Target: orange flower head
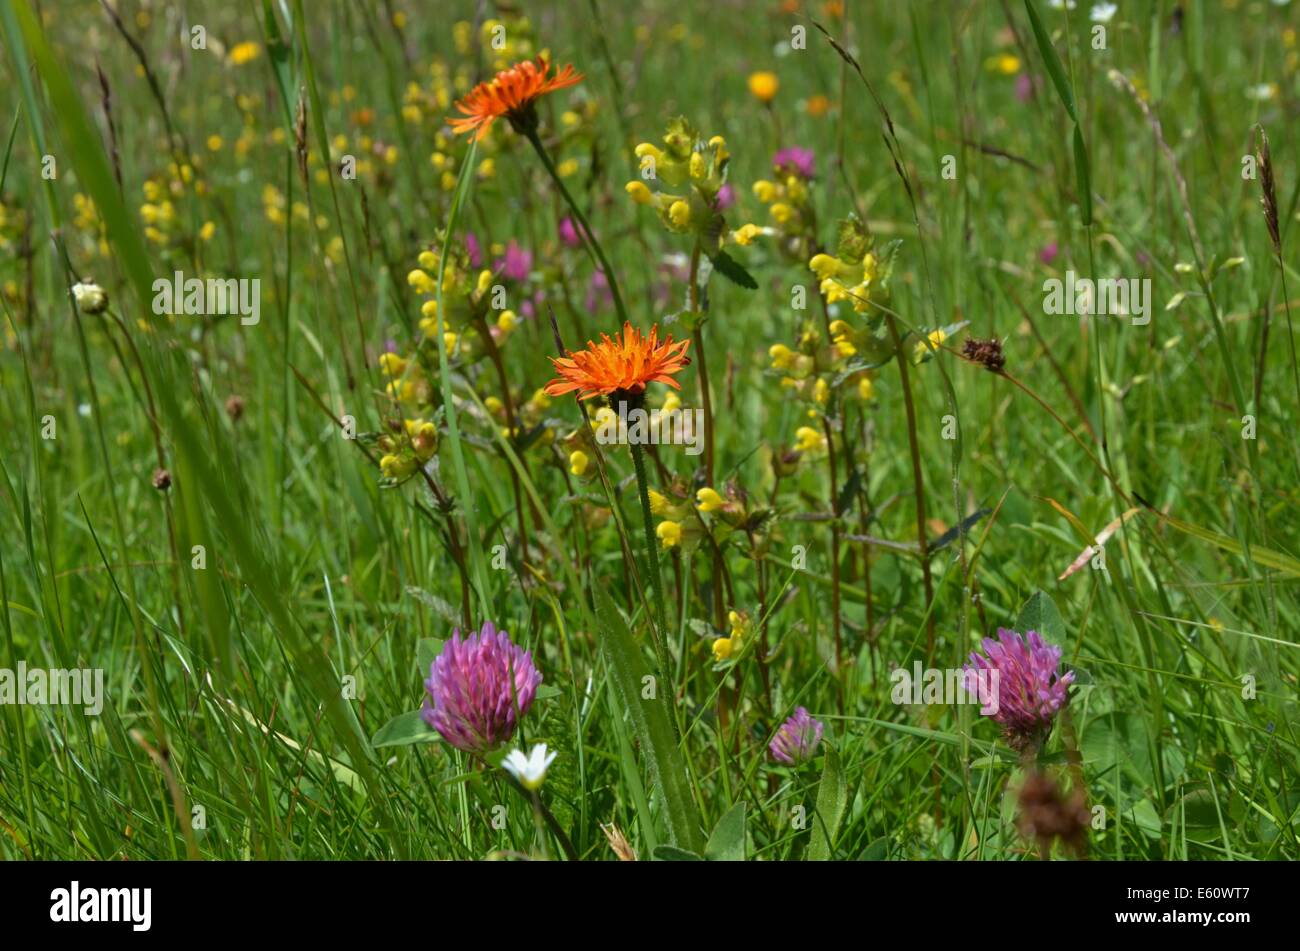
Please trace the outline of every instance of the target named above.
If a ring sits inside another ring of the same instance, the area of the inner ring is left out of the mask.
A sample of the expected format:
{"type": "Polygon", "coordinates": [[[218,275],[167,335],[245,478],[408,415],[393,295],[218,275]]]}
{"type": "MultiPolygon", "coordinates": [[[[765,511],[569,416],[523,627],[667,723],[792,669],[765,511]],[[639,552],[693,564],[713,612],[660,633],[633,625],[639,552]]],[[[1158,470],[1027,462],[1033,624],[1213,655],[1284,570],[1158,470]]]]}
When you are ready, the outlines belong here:
{"type": "Polygon", "coordinates": [[[691,340],[674,343],[670,335],[660,344],[656,325],[646,337],[626,322],[621,339],[602,334],[600,344],[588,341],[587,349],[575,352],[571,351],[563,358],[550,358],[559,376],[544,387],[549,396],[558,396],[578,390],[581,400],[616,393],[635,395],[642,393],[649,382],[662,382],[680,390],[673,376],[691,361],[685,354],[691,340]]]}
{"type": "Polygon", "coordinates": [[[583,80],[583,75],[575,72],[572,65],[567,65],[548,78],[551,64],[540,56],[535,60],[521,62],[499,73],[490,81],[479,84],[455,104],[464,117],[449,117],[448,121],[455,134],[473,133],[476,141],[484,136],[496,118],[506,118],[517,131],[528,131],[536,126],[535,101],[544,94],[575,85],[583,80]]]}

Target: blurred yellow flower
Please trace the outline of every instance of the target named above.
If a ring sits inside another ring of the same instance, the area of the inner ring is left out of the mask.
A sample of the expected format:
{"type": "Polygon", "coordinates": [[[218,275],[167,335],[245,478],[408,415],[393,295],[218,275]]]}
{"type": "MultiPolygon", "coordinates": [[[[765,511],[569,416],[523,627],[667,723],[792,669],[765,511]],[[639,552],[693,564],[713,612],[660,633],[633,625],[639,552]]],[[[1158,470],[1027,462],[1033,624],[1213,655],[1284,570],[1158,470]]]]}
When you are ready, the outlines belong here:
{"type": "Polygon", "coordinates": [[[260,54],[261,48],[259,44],[253,41],[244,41],[231,48],[228,55],[228,61],[233,65],[238,66],[243,65],[257,58],[260,54]]]}
{"type": "Polygon", "coordinates": [[[659,523],[656,530],[656,534],[665,549],[670,548],[680,543],[682,536],[682,529],[679,523],[670,520],[666,520],[659,523]]]}
{"type": "Polygon", "coordinates": [[[723,498],[712,487],[705,487],[698,490],[696,494],[697,503],[700,511],[707,513],[714,511],[724,506],[725,502],[723,498]]]}
{"type": "Polygon", "coordinates": [[[775,73],[768,71],[759,71],[751,74],[748,79],[748,87],[751,94],[764,103],[769,103],[774,99],[779,89],[779,79],[775,73]]]}

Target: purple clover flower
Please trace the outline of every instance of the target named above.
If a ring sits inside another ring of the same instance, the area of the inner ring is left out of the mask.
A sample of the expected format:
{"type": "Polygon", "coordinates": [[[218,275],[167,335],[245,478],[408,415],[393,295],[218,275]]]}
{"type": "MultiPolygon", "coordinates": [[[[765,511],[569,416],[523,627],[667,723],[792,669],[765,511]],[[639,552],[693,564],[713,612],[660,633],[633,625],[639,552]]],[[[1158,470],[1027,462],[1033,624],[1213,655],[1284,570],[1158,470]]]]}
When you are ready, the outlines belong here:
{"type": "Polygon", "coordinates": [[[503,273],[506,278],[521,283],[527,280],[531,272],[532,266],[532,254],[523,248],[515,241],[511,240],[506,246],[504,256],[501,260],[497,261],[495,267],[503,273]]]}
{"type": "Polygon", "coordinates": [[[1037,631],[1030,631],[1024,636],[1013,630],[998,628],[998,641],[987,637],[981,643],[986,657],[972,651],[970,656],[971,664],[964,667],[963,687],[970,693],[979,696],[978,679],[989,676],[984,671],[995,673],[996,706],[989,716],[1002,726],[1007,742],[1018,752],[1037,747],[1047,738],[1056,715],[1068,702],[1068,689],[1074,678],[1074,672],[1060,673],[1061,648],[1045,642],[1037,631]]]}
{"type": "Polygon", "coordinates": [[[812,150],[798,147],[789,147],[779,150],[773,157],[772,164],[775,171],[793,171],[806,180],[811,180],[815,174],[815,155],[812,150]]]}
{"type": "Polygon", "coordinates": [[[458,628],[432,664],[429,678],[425,683],[427,695],[421,715],[423,720],[453,746],[465,752],[485,752],[496,748],[513,737],[520,718],[531,706],[543,677],[533,663],[531,652],[514,645],[505,631],[498,632],[491,622],[484,622],[480,630],[462,641],[458,628]]]}
{"type": "Polygon", "coordinates": [[[823,723],[810,716],[805,708],[801,706],[796,708],[794,714],[779,727],[769,745],[769,750],[773,758],[782,764],[792,766],[801,764],[812,758],[815,754],[823,735],[823,723]]]}

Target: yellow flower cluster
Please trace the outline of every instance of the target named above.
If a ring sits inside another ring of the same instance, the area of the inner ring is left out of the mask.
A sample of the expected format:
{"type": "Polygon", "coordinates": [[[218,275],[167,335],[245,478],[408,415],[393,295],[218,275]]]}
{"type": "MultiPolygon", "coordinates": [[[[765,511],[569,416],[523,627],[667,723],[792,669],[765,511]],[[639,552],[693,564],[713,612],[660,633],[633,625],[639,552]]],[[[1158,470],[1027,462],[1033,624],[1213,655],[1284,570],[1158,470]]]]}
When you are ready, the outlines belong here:
{"type": "Polygon", "coordinates": [[[434,423],[423,419],[404,419],[399,432],[381,436],[377,442],[383,454],[380,460],[380,468],[384,479],[394,483],[404,481],[435,454],[439,445],[438,430],[434,423]]]}
{"type": "Polygon", "coordinates": [[[626,191],[635,202],[653,208],[668,231],[680,234],[693,233],[717,247],[721,242],[722,218],[716,207],[719,192],[725,184],[730,156],[724,138],[715,135],[706,142],[683,117],[671,121],[663,138],[663,148],[645,141],[636,147],[635,153],[640,163],[641,178],[626,184],[626,191]],[[665,187],[652,191],[647,182],[665,187]]]}
{"type": "Polygon", "coordinates": [[[871,292],[878,273],[878,262],[874,253],[868,249],[857,261],[846,261],[838,257],[823,253],[814,256],[808,264],[820,281],[819,288],[827,303],[831,304],[846,300],[850,302],[854,310],[861,313],[869,311],[871,304],[871,292]]]}
{"type": "Polygon", "coordinates": [[[711,648],[715,662],[721,663],[728,660],[739,657],[744,648],[752,629],[752,624],[747,614],[733,610],[728,613],[729,634],[725,637],[719,637],[712,642],[711,648]]]}

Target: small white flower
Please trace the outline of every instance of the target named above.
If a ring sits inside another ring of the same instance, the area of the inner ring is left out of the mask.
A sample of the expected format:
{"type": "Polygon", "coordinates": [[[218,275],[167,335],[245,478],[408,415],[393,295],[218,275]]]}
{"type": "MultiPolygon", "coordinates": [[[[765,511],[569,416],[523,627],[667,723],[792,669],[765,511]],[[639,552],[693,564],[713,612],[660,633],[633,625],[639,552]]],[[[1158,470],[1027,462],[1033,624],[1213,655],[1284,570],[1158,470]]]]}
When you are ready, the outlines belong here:
{"type": "Polygon", "coordinates": [[[1104,24],[1109,23],[1119,8],[1115,3],[1103,3],[1094,4],[1090,12],[1090,18],[1092,22],[1104,24]]]}
{"type": "Polygon", "coordinates": [[[548,754],[546,744],[540,743],[533,746],[528,755],[517,749],[511,751],[501,765],[516,778],[527,790],[534,791],[539,789],[544,782],[547,770],[558,753],[552,751],[548,754]]]}
{"type": "Polygon", "coordinates": [[[1270,83],[1263,83],[1246,88],[1245,94],[1247,98],[1258,101],[1268,101],[1275,97],[1277,93],[1277,85],[1270,83]]]}
{"type": "Polygon", "coordinates": [[[1049,0],[1049,5],[1052,9],[1072,11],[1076,8],[1076,4],[1075,0],[1049,0]]]}
{"type": "Polygon", "coordinates": [[[82,311],[88,314],[100,314],[107,308],[108,300],[106,292],[98,285],[90,281],[84,281],[74,284],[71,290],[78,306],[82,311]]]}

